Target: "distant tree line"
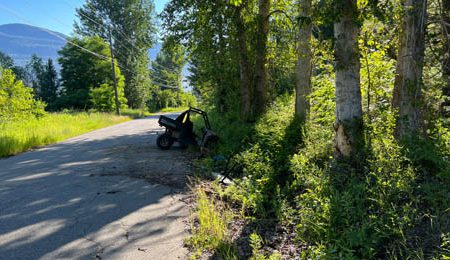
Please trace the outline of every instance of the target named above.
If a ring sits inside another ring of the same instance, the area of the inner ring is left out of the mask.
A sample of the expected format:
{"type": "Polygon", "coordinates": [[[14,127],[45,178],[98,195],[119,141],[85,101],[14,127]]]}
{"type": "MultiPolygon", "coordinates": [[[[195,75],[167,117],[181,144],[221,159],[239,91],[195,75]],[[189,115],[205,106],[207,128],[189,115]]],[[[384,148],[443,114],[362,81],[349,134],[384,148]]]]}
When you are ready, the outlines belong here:
{"type": "Polygon", "coordinates": [[[187,106],[196,104],[196,99],[193,95],[183,91],[182,80],[182,70],[185,64],[185,53],[181,45],[165,45],[155,61],[150,65],[148,50],[155,44],[154,8],[152,1],[128,1],[118,4],[102,0],[88,0],[77,12],[80,21],[75,26],[76,36],[67,39],[67,43],[59,52],[58,62],[61,68],[59,77],[52,58],[46,61],[34,54],[24,67],[14,65],[13,59],[4,53],[0,53],[0,63],[3,68],[12,70],[16,77],[32,89],[35,98],[44,102],[47,110],[52,111],[64,109],[93,109],[103,111],[112,111],[116,109],[114,85],[114,79],[112,74],[110,40],[114,43],[112,47],[115,58],[115,70],[120,108],[133,108],[157,110],[166,107],[187,106]]]}

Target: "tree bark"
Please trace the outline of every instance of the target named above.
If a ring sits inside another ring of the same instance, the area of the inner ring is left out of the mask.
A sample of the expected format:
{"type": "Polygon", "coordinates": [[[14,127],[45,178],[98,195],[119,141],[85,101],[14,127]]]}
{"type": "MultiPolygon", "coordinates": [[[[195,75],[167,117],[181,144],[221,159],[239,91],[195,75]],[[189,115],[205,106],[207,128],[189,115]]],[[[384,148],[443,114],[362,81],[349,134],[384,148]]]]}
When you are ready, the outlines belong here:
{"type": "Polygon", "coordinates": [[[338,21],[334,23],[335,43],[335,69],[336,73],[335,78],[336,110],[335,133],[335,157],[340,158],[353,157],[358,154],[362,146],[363,142],[362,125],[363,127],[360,81],[360,61],[358,43],[359,28],[356,22],[358,17],[357,6],[357,0],[338,0],[336,5],[339,16],[338,21]]]}
{"type": "Polygon", "coordinates": [[[246,121],[250,121],[252,116],[251,105],[251,93],[252,88],[250,63],[249,59],[249,55],[247,45],[247,38],[245,29],[245,25],[242,16],[242,6],[238,6],[236,10],[235,14],[238,44],[239,48],[239,56],[240,72],[240,112],[241,120],[246,121]]]}
{"type": "Polygon", "coordinates": [[[404,12],[402,20],[399,42],[398,54],[392,106],[398,113],[396,124],[395,134],[396,138],[400,139],[408,135],[415,134],[422,132],[422,117],[420,113],[421,93],[423,83],[422,78],[424,54],[424,41],[426,21],[426,0],[404,0],[403,3],[404,12]]]}
{"type": "Polygon", "coordinates": [[[267,77],[267,43],[268,39],[269,27],[270,0],[259,0],[258,23],[257,31],[256,48],[255,73],[255,111],[257,115],[262,114],[265,110],[267,99],[267,84],[268,86],[267,77]]]}
{"type": "Polygon", "coordinates": [[[443,79],[445,83],[443,90],[444,101],[441,105],[441,112],[443,116],[450,116],[449,111],[446,111],[446,107],[450,107],[450,37],[450,0],[442,0],[442,8],[441,12],[442,16],[442,27],[441,25],[442,31],[443,41],[442,58],[443,56],[442,63],[443,79]]]}
{"type": "Polygon", "coordinates": [[[300,10],[299,15],[302,19],[299,28],[298,51],[297,70],[296,89],[296,93],[295,114],[303,121],[307,119],[309,112],[310,105],[309,100],[309,96],[311,92],[311,60],[312,56],[311,51],[311,36],[312,32],[311,11],[311,0],[300,0],[300,10]]]}

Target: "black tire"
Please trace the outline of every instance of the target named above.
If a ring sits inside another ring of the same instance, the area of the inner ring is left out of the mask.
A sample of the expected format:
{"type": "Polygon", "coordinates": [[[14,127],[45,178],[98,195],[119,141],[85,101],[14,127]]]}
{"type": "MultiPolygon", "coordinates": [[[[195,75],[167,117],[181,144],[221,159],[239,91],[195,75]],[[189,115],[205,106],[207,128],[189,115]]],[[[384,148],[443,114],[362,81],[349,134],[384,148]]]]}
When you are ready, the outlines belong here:
{"type": "Polygon", "coordinates": [[[165,150],[171,149],[170,148],[174,142],[172,138],[169,134],[166,133],[159,136],[158,135],[157,141],[157,145],[160,149],[165,150]]]}

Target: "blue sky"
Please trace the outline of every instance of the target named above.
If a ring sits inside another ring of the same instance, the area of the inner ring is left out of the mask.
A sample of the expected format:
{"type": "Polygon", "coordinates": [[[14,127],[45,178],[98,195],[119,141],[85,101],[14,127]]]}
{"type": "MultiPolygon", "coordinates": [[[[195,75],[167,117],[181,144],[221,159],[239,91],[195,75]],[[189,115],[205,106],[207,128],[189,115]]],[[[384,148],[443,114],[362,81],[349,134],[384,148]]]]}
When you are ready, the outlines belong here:
{"type": "MultiPolygon", "coordinates": [[[[72,31],[72,27],[75,16],[75,7],[79,7],[86,1],[82,0],[0,0],[0,24],[17,23],[23,23],[46,28],[69,35],[72,31]]],[[[168,0],[154,0],[155,6],[158,13],[163,9],[168,0]]]]}

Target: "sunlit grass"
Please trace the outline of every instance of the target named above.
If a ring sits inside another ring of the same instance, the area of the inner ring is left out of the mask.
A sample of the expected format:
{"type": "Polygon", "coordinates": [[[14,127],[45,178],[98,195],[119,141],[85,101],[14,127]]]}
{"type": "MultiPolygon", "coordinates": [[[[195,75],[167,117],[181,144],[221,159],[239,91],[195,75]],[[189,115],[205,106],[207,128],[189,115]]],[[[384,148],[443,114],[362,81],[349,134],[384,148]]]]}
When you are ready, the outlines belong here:
{"type": "Polygon", "coordinates": [[[214,251],[216,255],[218,255],[220,259],[237,259],[236,253],[229,240],[229,235],[228,225],[232,218],[232,212],[224,207],[223,203],[208,196],[203,188],[199,188],[195,190],[197,206],[193,216],[192,228],[192,236],[185,243],[194,251],[190,258],[193,259],[199,258],[204,250],[209,250],[214,251]],[[199,224],[195,226],[194,221],[199,224]]]}
{"type": "Polygon", "coordinates": [[[165,113],[178,112],[182,112],[189,109],[189,107],[166,107],[168,108],[164,108],[159,111],[160,112],[165,113]]]}
{"type": "Polygon", "coordinates": [[[39,119],[26,119],[4,124],[0,124],[0,157],[4,157],[16,154],[28,150],[32,148],[46,145],[67,139],[90,131],[130,120],[130,118],[123,116],[116,116],[111,114],[101,113],[54,113],[39,119]]]}
{"type": "Polygon", "coordinates": [[[157,115],[161,113],[174,113],[181,112],[185,111],[189,109],[189,107],[167,107],[169,108],[164,108],[158,111],[152,112],[146,111],[148,110],[132,109],[123,109],[120,111],[121,115],[126,116],[128,116],[135,119],[138,118],[142,118],[144,117],[157,115]]]}

